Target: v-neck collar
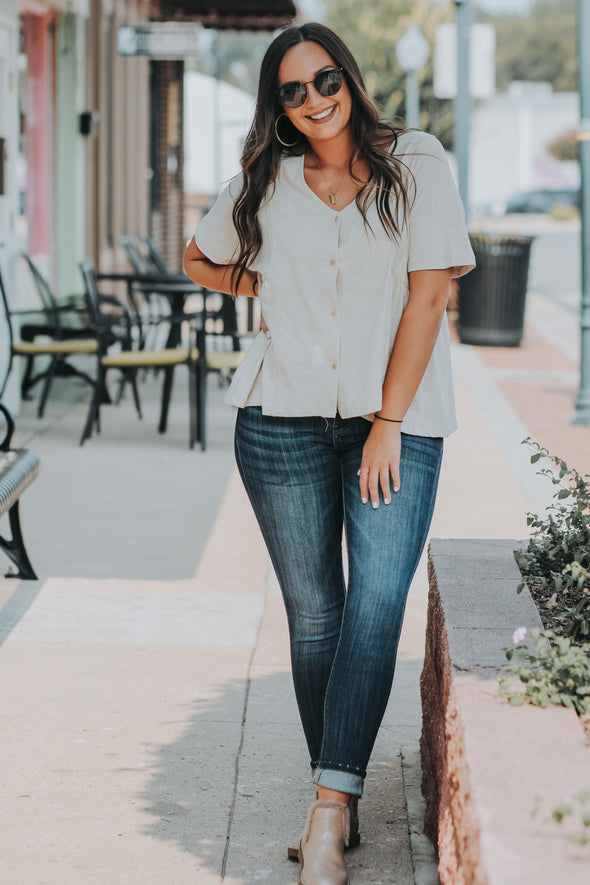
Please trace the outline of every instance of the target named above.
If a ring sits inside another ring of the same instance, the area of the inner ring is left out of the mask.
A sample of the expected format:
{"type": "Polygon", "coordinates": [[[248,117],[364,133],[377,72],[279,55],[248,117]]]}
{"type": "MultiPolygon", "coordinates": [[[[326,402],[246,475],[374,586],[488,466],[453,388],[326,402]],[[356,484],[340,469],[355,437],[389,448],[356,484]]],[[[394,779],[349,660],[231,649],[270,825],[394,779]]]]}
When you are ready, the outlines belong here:
{"type": "Polygon", "coordinates": [[[345,211],[351,206],[356,205],[356,197],[354,198],[345,206],[341,208],[332,206],[327,203],[312,190],[305,178],[305,171],[304,167],[305,153],[296,158],[299,161],[298,166],[298,171],[301,183],[303,188],[311,198],[319,203],[332,214],[340,214],[345,211]]]}

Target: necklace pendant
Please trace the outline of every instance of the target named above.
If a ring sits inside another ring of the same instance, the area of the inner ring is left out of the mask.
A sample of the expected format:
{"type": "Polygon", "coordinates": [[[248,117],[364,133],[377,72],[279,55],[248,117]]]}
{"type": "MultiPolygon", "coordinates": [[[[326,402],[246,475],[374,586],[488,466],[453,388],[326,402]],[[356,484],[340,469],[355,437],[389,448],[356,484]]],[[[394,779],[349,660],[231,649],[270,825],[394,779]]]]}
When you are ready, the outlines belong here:
{"type": "Polygon", "coordinates": [[[328,194],[329,201],[331,205],[335,205],[337,202],[337,195],[332,192],[328,194]]]}

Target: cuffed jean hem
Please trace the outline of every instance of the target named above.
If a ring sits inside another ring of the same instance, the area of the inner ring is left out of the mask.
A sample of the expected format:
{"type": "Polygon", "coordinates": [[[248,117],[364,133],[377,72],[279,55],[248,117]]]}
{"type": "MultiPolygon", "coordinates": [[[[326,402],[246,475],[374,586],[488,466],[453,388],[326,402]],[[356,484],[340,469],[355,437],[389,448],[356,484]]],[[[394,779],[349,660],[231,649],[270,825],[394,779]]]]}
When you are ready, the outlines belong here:
{"type": "Polygon", "coordinates": [[[361,797],[363,793],[364,780],[360,775],[349,772],[334,769],[320,768],[316,768],[313,773],[313,783],[317,786],[322,786],[329,789],[361,797]]]}

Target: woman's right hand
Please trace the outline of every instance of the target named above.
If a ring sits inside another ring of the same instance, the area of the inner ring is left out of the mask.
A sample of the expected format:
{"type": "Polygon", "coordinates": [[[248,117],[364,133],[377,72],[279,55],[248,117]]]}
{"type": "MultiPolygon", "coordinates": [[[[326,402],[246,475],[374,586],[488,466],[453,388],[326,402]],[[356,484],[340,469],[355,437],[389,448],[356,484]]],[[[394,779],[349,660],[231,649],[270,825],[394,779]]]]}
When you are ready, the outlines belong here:
{"type": "Polygon", "coordinates": [[[265,333],[268,332],[268,327],[265,320],[264,321],[264,317],[261,313],[261,331],[265,333]]]}
{"type": "Polygon", "coordinates": [[[377,419],[373,424],[363,448],[361,467],[358,472],[361,498],[363,504],[370,502],[373,509],[378,509],[380,501],[380,491],[386,505],[391,504],[391,483],[395,494],[400,490],[401,426],[396,423],[388,424],[377,419]]]}

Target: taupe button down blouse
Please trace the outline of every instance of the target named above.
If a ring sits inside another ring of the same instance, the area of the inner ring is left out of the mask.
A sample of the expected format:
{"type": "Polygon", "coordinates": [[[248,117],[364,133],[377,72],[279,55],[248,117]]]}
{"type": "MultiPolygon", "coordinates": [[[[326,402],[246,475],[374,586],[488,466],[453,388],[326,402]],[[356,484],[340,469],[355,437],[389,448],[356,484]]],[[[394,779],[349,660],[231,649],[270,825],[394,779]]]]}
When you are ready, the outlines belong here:
{"type": "MultiPolygon", "coordinates": [[[[474,258],[465,226],[463,209],[441,144],[433,137],[419,131],[400,135],[395,152],[408,169],[409,213],[398,242],[393,241],[381,226],[375,206],[369,208],[367,226],[354,202],[336,212],[311,191],[304,179],[303,156],[286,158],[259,214],[263,246],[250,268],[258,274],[261,306],[269,331],[256,336],[234,377],[225,401],[238,407],[260,405],[264,414],[289,417],[314,416],[371,417],[381,407],[382,387],[397,329],[408,299],[408,271],[453,267],[453,276],[459,277],[474,267],[474,258]]],[[[456,427],[448,326],[445,318],[423,379],[403,422],[402,431],[413,435],[448,436],[456,427]]],[[[235,259],[238,242],[232,220],[232,208],[240,186],[240,175],[231,181],[196,229],[195,240],[200,250],[213,262],[226,265],[235,259]]]]}

